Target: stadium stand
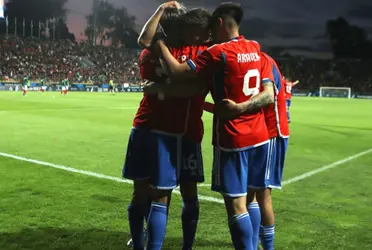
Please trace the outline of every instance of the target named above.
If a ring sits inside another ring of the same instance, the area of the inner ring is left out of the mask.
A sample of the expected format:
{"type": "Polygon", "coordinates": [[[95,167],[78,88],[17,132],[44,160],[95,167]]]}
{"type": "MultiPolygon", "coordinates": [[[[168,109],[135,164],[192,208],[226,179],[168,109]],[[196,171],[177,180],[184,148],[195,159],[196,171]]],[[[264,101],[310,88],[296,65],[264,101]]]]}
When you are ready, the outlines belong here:
{"type": "Polygon", "coordinates": [[[108,82],[109,78],[117,82],[137,82],[139,78],[139,72],[137,63],[139,52],[136,50],[131,50],[123,48],[116,48],[104,46],[91,47],[84,43],[78,44],[67,40],[63,40],[56,42],[45,40],[12,38],[14,39],[0,40],[0,51],[2,60],[0,62],[0,79],[7,80],[21,81],[25,75],[29,76],[31,80],[36,80],[41,78],[45,78],[57,82],[66,77],[76,83],[85,82],[98,83],[108,82]]]}
{"type": "MultiPolygon", "coordinates": [[[[85,43],[76,44],[68,40],[63,40],[55,42],[48,40],[39,40],[35,38],[22,39],[18,38],[10,38],[6,40],[0,40],[0,51],[2,60],[0,60],[0,80],[20,81],[27,73],[32,81],[45,78],[53,82],[57,82],[66,77],[76,83],[87,83],[98,84],[107,83],[111,79],[118,83],[125,83],[137,84],[140,80],[138,65],[137,61],[140,51],[106,46],[99,46],[93,47],[85,43]]],[[[281,68],[283,75],[292,80],[301,80],[295,91],[306,91],[311,92],[318,91],[320,86],[341,87],[350,87],[355,93],[372,93],[372,60],[326,60],[308,59],[297,57],[289,57],[287,58],[276,58],[281,68]]]]}

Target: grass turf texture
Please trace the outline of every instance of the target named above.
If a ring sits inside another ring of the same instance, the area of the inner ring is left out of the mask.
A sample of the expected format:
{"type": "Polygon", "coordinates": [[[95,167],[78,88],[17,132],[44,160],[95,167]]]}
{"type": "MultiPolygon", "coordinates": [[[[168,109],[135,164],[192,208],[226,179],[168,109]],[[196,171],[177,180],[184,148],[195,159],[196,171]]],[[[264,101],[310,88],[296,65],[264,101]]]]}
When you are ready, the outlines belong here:
{"type": "MultiPolygon", "coordinates": [[[[125,249],[129,234],[126,210],[132,189],[130,185],[67,172],[0,156],[0,250],[15,249],[125,249]]],[[[0,92],[0,151],[16,155],[113,176],[120,176],[130,129],[141,95],[134,93],[120,94],[111,97],[106,93],[72,93],[68,96],[61,96],[57,93],[31,93],[26,97],[14,92],[0,92]]],[[[284,187],[283,191],[273,193],[277,217],[276,224],[276,249],[372,249],[372,226],[370,218],[372,211],[372,196],[370,192],[372,177],[372,152],[329,170],[284,187]]],[[[366,100],[295,98],[291,110],[292,118],[290,143],[284,179],[288,179],[363,151],[372,148],[372,102],[366,100]]],[[[201,216],[195,249],[232,249],[223,205],[205,201],[201,201],[201,216]]],[[[181,203],[179,195],[174,195],[164,249],[180,249],[181,237],[181,203]]],[[[206,135],[203,144],[206,180],[210,183],[212,153],[211,140],[211,114],[204,114],[206,135]]],[[[211,192],[208,187],[200,187],[200,194],[220,198],[218,194],[211,192]]]]}

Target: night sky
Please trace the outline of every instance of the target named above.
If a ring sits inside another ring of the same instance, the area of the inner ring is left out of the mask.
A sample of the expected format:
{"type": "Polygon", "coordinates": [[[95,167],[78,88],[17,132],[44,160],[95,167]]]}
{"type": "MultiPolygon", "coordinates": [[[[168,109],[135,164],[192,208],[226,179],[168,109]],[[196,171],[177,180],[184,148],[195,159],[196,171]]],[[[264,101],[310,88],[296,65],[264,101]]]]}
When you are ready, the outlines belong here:
{"type": "MultiPolygon", "coordinates": [[[[372,0],[257,0],[253,1],[247,0],[238,0],[234,2],[240,2],[245,9],[245,20],[243,25],[248,34],[247,38],[257,40],[264,46],[278,46],[288,48],[292,54],[298,54],[316,56],[325,56],[329,55],[329,45],[325,36],[325,24],[328,19],[335,18],[339,16],[343,16],[353,24],[363,27],[369,32],[369,36],[372,37],[372,0]]],[[[71,31],[74,32],[77,38],[81,39],[80,33],[83,32],[85,25],[84,15],[89,14],[92,9],[92,4],[93,0],[69,0],[66,7],[69,11],[68,22],[71,31]]],[[[137,22],[139,29],[160,3],[155,0],[107,0],[117,6],[125,6],[130,12],[137,17],[137,22]]],[[[183,3],[189,7],[205,7],[211,10],[221,1],[215,0],[184,0],[183,3]]]]}

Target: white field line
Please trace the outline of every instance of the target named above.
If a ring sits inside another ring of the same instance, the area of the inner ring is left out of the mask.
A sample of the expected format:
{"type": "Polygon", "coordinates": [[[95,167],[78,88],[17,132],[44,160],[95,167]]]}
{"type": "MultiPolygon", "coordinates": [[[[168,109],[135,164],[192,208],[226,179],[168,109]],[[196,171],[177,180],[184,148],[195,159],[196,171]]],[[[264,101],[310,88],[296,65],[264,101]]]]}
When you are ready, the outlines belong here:
{"type": "MultiPolygon", "coordinates": [[[[5,153],[0,152],[0,156],[1,156],[18,160],[32,163],[45,166],[51,167],[62,170],[86,175],[91,176],[98,178],[110,180],[123,183],[132,184],[132,181],[116,177],[101,174],[89,171],[81,170],[70,167],[59,165],[27,158],[5,153]]],[[[283,181],[282,185],[288,185],[299,181],[305,179],[314,175],[322,172],[336,167],[372,152],[372,148],[359,153],[340,160],[325,166],[316,169],[295,177],[285,181],[283,181]]],[[[200,200],[208,201],[216,203],[220,203],[222,204],[225,202],[221,199],[207,196],[198,195],[200,200]]],[[[201,184],[198,186],[210,186],[210,184],[201,184]]],[[[181,193],[177,190],[174,190],[174,193],[179,194],[181,193]]]]}
{"type": "MultiPolygon", "coordinates": [[[[106,175],[93,172],[89,171],[81,170],[66,166],[53,164],[51,163],[36,160],[18,156],[1,152],[0,151],[0,156],[1,156],[18,160],[36,164],[50,167],[70,172],[77,173],[94,177],[104,179],[111,180],[117,182],[123,183],[132,184],[132,181],[121,178],[106,175]]],[[[199,195],[199,199],[202,200],[218,203],[223,203],[225,202],[221,199],[211,197],[199,195]]],[[[173,193],[180,194],[179,190],[174,190],[173,193]]]]}

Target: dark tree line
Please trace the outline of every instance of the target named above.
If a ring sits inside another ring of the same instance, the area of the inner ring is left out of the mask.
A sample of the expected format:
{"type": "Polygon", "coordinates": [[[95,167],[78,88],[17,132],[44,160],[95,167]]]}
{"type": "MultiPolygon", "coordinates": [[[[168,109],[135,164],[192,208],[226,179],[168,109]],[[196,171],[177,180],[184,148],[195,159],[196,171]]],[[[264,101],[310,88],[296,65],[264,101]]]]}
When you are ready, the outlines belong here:
{"type": "MultiPolygon", "coordinates": [[[[22,35],[23,27],[23,19],[26,19],[25,26],[25,36],[27,37],[31,36],[31,19],[33,22],[33,35],[37,36],[39,28],[39,21],[45,25],[46,20],[54,19],[56,24],[55,23],[56,31],[56,39],[65,39],[76,40],[73,34],[69,32],[66,21],[66,9],[65,11],[64,6],[68,0],[12,0],[7,3],[6,15],[8,16],[9,24],[9,33],[14,34],[15,24],[15,18],[17,21],[17,34],[22,35]]],[[[4,33],[6,28],[2,24],[1,32],[4,33]]],[[[52,29],[51,25],[48,27],[52,29]]]]}
{"type": "MultiPolygon", "coordinates": [[[[137,42],[138,33],[135,28],[136,26],[136,18],[128,13],[128,10],[124,7],[118,8],[104,0],[95,0],[95,5],[93,9],[93,14],[86,17],[87,21],[87,26],[84,32],[93,44],[93,38],[95,34],[97,44],[109,41],[115,46],[121,44],[129,48],[138,48],[137,42]],[[95,26],[95,33],[92,31],[95,26]]],[[[37,37],[39,26],[38,28],[39,20],[45,24],[45,20],[55,18],[56,26],[56,39],[68,39],[75,40],[74,35],[69,32],[66,21],[66,10],[64,7],[68,0],[11,0],[7,5],[6,15],[8,15],[9,25],[9,33],[14,34],[15,18],[17,19],[17,33],[21,36],[23,29],[23,19],[27,20],[25,29],[27,37],[31,35],[31,25],[30,20],[33,20],[33,34],[37,37]]],[[[372,43],[368,38],[367,32],[361,28],[350,24],[343,18],[341,17],[333,20],[329,20],[326,24],[326,30],[332,49],[335,58],[372,58],[372,43]]],[[[0,24],[0,32],[5,34],[5,23],[3,19],[0,24]]],[[[48,27],[52,29],[52,23],[48,27]]]]}
{"type": "Polygon", "coordinates": [[[349,24],[348,21],[341,17],[337,19],[327,21],[326,27],[327,33],[332,47],[333,53],[335,58],[372,58],[372,41],[368,40],[368,36],[367,32],[363,29],[359,27],[355,26],[349,24]]]}
{"type": "Polygon", "coordinates": [[[125,7],[117,8],[113,5],[107,1],[97,0],[95,5],[93,9],[93,13],[87,17],[87,26],[85,30],[85,34],[91,41],[94,36],[93,27],[95,27],[96,32],[95,33],[96,43],[103,43],[107,41],[111,41],[114,46],[121,44],[129,48],[138,48],[137,41],[138,34],[135,29],[136,25],[136,20],[135,16],[130,15],[125,7]]]}

